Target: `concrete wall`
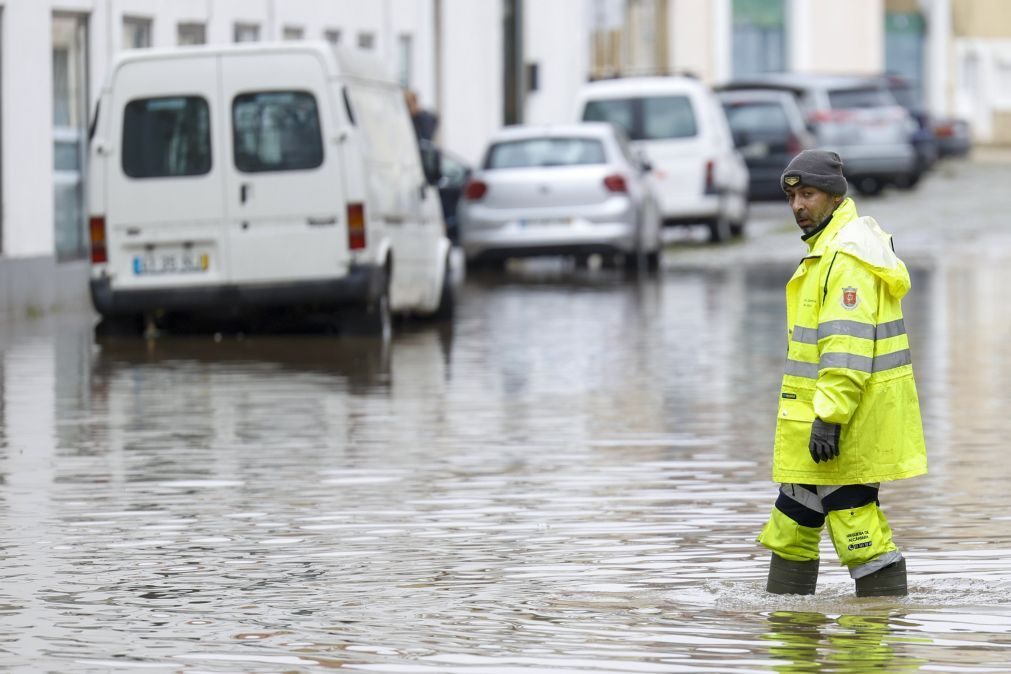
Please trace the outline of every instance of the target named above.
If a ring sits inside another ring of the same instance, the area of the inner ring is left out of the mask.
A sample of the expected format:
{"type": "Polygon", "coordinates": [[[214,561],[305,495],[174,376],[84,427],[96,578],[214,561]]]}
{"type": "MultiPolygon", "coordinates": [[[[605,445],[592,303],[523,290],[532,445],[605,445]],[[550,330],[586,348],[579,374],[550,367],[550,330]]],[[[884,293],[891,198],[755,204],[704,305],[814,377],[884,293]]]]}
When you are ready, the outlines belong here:
{"type": "Polygon", "coordinates": [[[574,101],[589,72],[589,37],[592,31],[587,3],[583,0],[553,0],[549,2],[528,2],[525,9],[525,62],[537,64],[539,69],[539,90],[527,93],[526,121],[532,123],[552,123],[574,121],[578,115],[574,101]]]}
{"type": "Polygon", "coordinates": [[[815,73],[876,73],[883,69],[885,57],[884,46],[884,0],[848,0],[841,2],[834,0],[791,0],[788,4],[788,64],[792,71],[815,73]]]}

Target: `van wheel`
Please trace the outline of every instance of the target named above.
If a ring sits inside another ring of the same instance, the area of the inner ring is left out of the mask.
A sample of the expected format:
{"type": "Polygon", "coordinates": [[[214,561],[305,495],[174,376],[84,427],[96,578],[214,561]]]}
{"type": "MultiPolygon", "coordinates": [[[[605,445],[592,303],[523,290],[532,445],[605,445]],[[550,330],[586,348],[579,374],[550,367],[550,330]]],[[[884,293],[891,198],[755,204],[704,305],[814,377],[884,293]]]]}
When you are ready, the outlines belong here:
{"type": "Polygon", "coordinates": [[[347,333],[358,336],[380,337],[384,341],[389,339],[392,333],[392,313],[390,304],[389,291],[390,280],[388,273],[384,280],[382,290],[379,295],[364,307],[357,307],[349,311],[345,325],[347,333]]]}
{"type": "Polygon", "coordinates": [[[445,262],[445,268],[438,307],[434,313],[433,318],[440,321],[448,320],[452,318],[455,312],[455,294],[453,288],[453,284],[451,263],[448,255],[445,262]]]}
{"type": "Polygon", "coordinates": [[[709,224],[710,234],[709,239],[711,243],[717,243],[725,241],[731,237],[732,231],[730,222],[725,214],[718,214],[709,224]]]}

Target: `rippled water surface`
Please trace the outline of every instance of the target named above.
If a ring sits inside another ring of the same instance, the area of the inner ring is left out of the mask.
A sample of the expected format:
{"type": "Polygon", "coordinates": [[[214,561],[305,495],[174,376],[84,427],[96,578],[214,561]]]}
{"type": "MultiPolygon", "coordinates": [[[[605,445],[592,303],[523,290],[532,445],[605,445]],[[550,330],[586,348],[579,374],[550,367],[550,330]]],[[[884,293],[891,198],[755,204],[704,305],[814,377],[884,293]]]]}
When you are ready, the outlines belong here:
{"type": "MultiPolygon", "coordinates": [[[[388,344],[321,337],[199,337],[93,344],[89,317],[64,316],[0,329],[0,669],[27,672],[303,672],[338,668],[396,673],[567,672],[1011,672],[1011,501],[1007,455],[1011,426],[1011,320],[1003,309],[1011,282],[1006,223],[978,218],[969,233],[984,240],[977,250],[942,256],[950,233],[909,227],[914,290],[906,305],[930,451],[931,475],[883,487],[882,500],[911,569],[909,598],[857,600],[826,539],[819,591],[814,597],[776,597],[763,592],[768,554],[753,541],[776,496],[769,478],[775,404],[784,355],[782,287],[801,250],[794,234],[770,225],[746,243],[714,248],[676,244],[661,275],[644,279],[547,263],[467,279],[454,326],[408,325],[388,344]]],[[[965,180],[1007,180],[1008,169],[988,167],[965,180]]],[[[892,215],[902,230],[902,201],[866,204],[892,215]]]]}

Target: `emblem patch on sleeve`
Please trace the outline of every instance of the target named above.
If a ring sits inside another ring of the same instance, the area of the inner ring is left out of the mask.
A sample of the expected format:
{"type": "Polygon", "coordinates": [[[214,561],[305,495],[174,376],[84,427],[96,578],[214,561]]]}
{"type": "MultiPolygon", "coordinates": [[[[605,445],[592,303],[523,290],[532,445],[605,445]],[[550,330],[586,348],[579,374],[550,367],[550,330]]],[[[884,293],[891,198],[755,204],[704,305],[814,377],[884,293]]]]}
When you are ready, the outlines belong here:
{"type": "Polygon", "coordinates": [[[853,287],[846,287],[843,288],[840,302],[842,307],[847,310],[853,310],[859,305],[860,301],[857,289],[853,287]]]}

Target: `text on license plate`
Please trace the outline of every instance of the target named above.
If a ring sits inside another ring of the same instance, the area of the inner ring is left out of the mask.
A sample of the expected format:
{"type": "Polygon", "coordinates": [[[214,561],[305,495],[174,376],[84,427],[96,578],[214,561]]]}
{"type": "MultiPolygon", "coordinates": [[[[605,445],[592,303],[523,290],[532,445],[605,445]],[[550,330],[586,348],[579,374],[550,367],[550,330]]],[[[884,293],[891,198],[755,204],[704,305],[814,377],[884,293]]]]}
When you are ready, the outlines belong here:
{"type": "Polygon", "coordinates": [[[519,227],[529,227],[527,226],[538,227],[563,226],[571,224],[571,218],[564,217],[566,218],[540,218],[522,219],[518,221],[519,227]]]}
{"type": "Polygon", "coordinates": [[[152,252],[141,255],[136,255],[133,259],[133,270],[135,275],[172,274],[197,273],[206,272],[210,265],[210,257],[208,253],[188,252],[152,252]]]}

